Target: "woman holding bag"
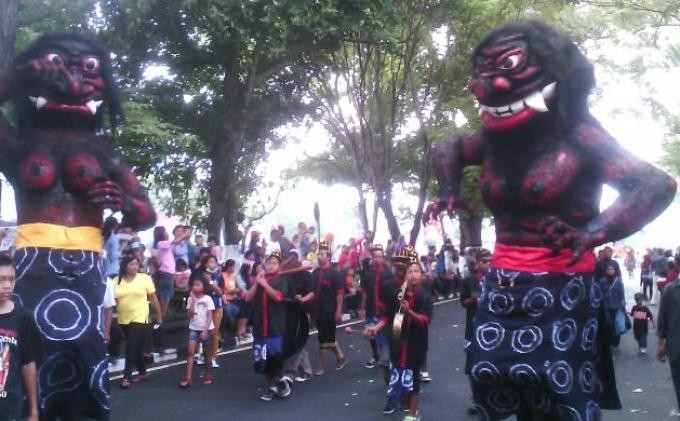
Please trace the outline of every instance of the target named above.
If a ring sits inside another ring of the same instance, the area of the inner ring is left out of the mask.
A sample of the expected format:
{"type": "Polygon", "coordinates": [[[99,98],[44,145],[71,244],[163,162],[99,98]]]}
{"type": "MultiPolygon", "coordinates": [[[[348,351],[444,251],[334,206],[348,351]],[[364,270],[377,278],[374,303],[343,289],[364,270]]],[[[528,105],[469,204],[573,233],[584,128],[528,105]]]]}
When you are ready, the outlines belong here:
{"type": "Polygon", "coordinates": [[[622,312],[623,316],[627,318],[625,310],[626,303],[625,300],[625,293],[622,281],[620,277],[616,276],[616,267],[613,265],[608,265],[605,272],[605,276],[598,280],[598,284],[603,296],[602,306],[604,307],[606,326],[610,334],[610,342],[612,346],[612,351],[617,352],[619,347],[620,341],[621,330],[616,328],[617,313],[622,312]]]}

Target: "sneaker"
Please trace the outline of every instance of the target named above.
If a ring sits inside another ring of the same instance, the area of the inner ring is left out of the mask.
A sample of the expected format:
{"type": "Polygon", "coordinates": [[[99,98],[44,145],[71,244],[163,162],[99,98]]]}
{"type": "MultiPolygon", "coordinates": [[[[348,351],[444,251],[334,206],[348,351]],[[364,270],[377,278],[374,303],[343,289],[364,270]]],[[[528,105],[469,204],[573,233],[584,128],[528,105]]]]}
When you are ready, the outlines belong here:
{"type": "Polygon", "coordinates": [[[647,352],[648,352],[646,347],[642,347],[641,349],[640,347],[640,353],[643,354],[647,354],[647,352]]]}
{"type": "Polygon", "coordinates": [[[279,392],[277,387],[272,387],[268,389],[266,393],[261,396],[260,397],[261,400],[267,402],[271,401],[273,399],[277,396],[279,392]]]}
{"type": "Polygon", "coordinates": [[[421,381],[424,383],[429,383],[433,380],[432,379],[427,371],[423,371],[420,373],[421,381]]]}
{"type": "Polygon", "coordinates": [[[212,359],[211,366],[213,368],[218,368],[221,366],[217,363],[216,359],[212,359]]]}
{"type": "Polygon", "coordinates": [[[364,364],[364,367],[368,369],[372,369],[376,367],[378,362],[376,358],[374,358],[376,357],[372,358],[364,364]]]}
{"type": "Polygon", "coordinates": [[[312,379],[312,376],[309,376],[306,375],[302,376],[296,376],[294,379],[295,382],[299,382],[300,383],[308,381],[312,379]]]}
{"type": "Polygon", "coordinates": [[[279,381],[279,385],[278,390],[279,390],[278,395],[281,398],[287,398],[292,393],[292,389],[291,387],[292,381],[288,378],[281,378],[283,379],[279,381]],[[289,381],[290,380],[290,384],[289,381]]]}
{"type": "Polygon", "coordinates": [[[286,383],[288,386],[292,387],[293,383],[294,384],[293,380],[294,379],[287,375],[284,375],[281,379],[281,381],[286,383]]]}
{"type": "Polygon", "coordinates": [[[394,413],[396,409],[392,404],[388,402],[384,408],[383,407],[382,413],[386,415],[389,415],[394,413]]]}
{"type": "Polygon", "coordinates": [[[420,415],[418,414],[414,415],[416,416],[412,415],[406,415],[403,420],[404,421],[419,421],[420,419],[420,415]]]}
{"type": "Polygon", "coordinates": [[[196,364],[199,365],[203,365],[205,364],[205,360],[203,355],[201,354],[199,354],[199,355],[195,357],[196,364]]]}

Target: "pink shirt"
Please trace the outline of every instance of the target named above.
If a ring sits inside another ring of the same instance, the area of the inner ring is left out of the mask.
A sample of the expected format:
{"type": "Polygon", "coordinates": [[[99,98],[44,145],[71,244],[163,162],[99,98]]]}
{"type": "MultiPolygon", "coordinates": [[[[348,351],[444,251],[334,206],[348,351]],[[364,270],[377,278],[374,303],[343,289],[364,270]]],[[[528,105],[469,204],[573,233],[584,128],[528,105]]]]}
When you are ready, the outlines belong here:
{"type": "Polygon", "coordinates": [[[172,250],[172,245],[170,240],[165,241],[159,241],[157,244],[158,255],[157,257],[159,264],[159,271],[162,272],[174,274],[176,269],[175,262],[172,250]]]}

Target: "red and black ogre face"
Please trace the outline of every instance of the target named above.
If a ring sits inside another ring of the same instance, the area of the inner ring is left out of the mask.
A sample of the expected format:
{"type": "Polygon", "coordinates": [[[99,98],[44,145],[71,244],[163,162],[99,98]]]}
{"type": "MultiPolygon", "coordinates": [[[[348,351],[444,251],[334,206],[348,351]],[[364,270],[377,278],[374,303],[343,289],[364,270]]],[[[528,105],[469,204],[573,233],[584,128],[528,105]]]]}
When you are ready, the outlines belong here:
{"type": "Polygon", "coordinates": [[[65,121],[71,124],[79,122],[95,127],[99,125],[104,104],[108,105],[110,110],[120,114],[120,99],[112,77],[109,53],[97,41],[80,35],[66,33],[44,35],[36,41],[22,54],[16,60],[17,71],[26,73],[23,78],[22,97],[16,101],[21,111],[51,121],[65,121]]]}
{"type": "Polygon", "coordinates": [[[485,37],[473,53],[473,76],[467,87],[479,102],[482,124],[486,130],[494,132],[507,132],[521,127],[536,119],[538,114],[555,113],[559,118],[570,119],[566,114],[580,114],[579,109],[588,110],[585,101],[592,86],[592,67],[571,41],[551,28],[539,22],[514,23],[498,28],[485,37]],[[586,81],[590,82],[574,86],[574,80],[586,81]]]}

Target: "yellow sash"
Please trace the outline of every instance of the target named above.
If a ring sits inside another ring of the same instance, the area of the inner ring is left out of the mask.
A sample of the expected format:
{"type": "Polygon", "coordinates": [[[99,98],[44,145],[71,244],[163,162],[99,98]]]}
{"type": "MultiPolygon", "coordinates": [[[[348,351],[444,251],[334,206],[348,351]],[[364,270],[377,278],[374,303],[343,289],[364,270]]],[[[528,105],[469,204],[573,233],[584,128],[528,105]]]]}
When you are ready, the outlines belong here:
{"type": "Polygon", "coordinates": [[[95,227],[68,227],[60,225],[45,223],[30,223],[17,226],[17,233],[16,248],[19,249],[30,247],[34,247],[69,250],[79,250],[92,251],[101,253],[103,245],[103,238],[100,229],[95,227]]]}

